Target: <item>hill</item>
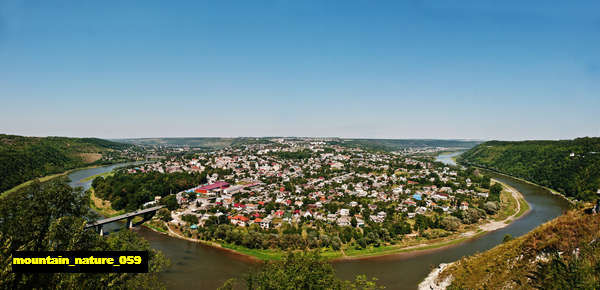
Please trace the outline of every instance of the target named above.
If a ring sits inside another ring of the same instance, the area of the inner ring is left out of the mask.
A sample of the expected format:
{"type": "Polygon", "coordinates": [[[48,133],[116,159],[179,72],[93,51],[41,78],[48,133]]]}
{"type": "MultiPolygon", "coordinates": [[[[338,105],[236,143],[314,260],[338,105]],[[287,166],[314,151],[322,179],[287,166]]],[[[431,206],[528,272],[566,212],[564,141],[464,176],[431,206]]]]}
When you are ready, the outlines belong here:
{"type": "Polygon", "coordinates": [[[461,259],[447,267],[438,276],[437,281],[452,282],[447,289],[600,289],[600,214],[588,214],[581,210],[572,210],[557,218],[540,226],[523,236],[499,245],[485,252],[461,259]]]}
{"type": "MultiPolygon", "coordinates": [[[[344,139],[333,137],[331,138],[322,138],[330,143],[348,146],[360,146],[376,150],[385,150],[390,151],[418,147],[436,147],[459,148],[471,148],[481,143],[480,141],[462,140],[413,139],[344,139]]],[[[278,137],[243,137],[231,138],[209,137],[182,137],[180,138],[148,138],[126,139],[116,139],[115,141],[138,145],[153,146],[175,146],[177,147],[186,146],[198,148],[217,149],[232,146],[256,143],[257,142],[266,143],[273,139],[278,137]]],[[[302,137],[285,137],[285,139],[292,140],[302,140],[302,137]]]]}
{"type": "Polygon", "coordinates": [[[232,145],[236,139],[243,139],[241,138],[230,138],[208,137],[182,137],[180,138],[145,138],[123,139],[117,139],[113,141],[115,141],[138,145],[151,146],[173,146],[178,147],[185,146],[201,148],[221,148],[232,145]]]}
{"type": "Polygon", "coordinates": [[[368,148],[390,151],[411,148],[437,147],[456,148],[466,149],[471,148],[481,143],[481,141],[467,140],[453,140],[431,139],[343,139],[343,144],[348,145],[364,146],[368,148]]]}
{"type": "Polygon", "coordinates": [[[495,141],[485,142],[460,155],[457,161],[490,169],[534,182],[553,189],[567,196],[576,198],[580,200],[592,200],[596,197],[596,193],[600,187],[600,138],[580,138],[572,140],[548,141],[521,141],[517,142],[495,141]]]}
{"type": "Polygon", "coordinates": [[[130,145],[94,138],[39,137],[29,137],[0,134],[0,193],[29,180],[52,174],[63,172],[67,170],[88,165],[110,163],[118,151],[131,147],[130,145]]]}

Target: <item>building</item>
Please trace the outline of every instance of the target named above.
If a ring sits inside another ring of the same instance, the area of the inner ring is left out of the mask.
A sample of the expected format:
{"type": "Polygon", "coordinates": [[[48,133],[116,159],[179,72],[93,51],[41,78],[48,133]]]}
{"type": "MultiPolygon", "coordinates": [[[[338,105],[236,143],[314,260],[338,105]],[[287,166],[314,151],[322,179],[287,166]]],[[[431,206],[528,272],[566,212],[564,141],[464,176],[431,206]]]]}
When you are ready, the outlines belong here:
{"type": "Polygon", "coordinates": [[[199,187],[195,190],[195,192],[200,193],[208,193],[209,191],[213,191],[215,190],[228,188],[230,185],[226,182],[220,181],[218,182],[217,182],[199,187]]]}

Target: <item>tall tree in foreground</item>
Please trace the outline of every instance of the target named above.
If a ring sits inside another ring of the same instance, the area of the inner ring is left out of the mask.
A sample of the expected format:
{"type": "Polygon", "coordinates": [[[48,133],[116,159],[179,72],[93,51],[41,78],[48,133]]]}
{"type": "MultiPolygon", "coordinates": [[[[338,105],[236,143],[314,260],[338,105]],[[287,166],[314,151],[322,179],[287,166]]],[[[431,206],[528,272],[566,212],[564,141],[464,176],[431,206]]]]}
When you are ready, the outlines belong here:
{"type": "MultiPolygon", "coordinates": [[[[367,290],[376,289],[384,289],[380,286],[377,286],[375,277],[369,281],[365,275],[356,276],[355,281],[344,281],[336,277],[335,271],[331,265],[319,256],[318,252],[305,252],[295,253],[291,252],[281,261],[276,261],[265,264],[263,268],[255,272],[249,273],[245,280],[247,289],[258,289],[262,290],[277,289],[361,289],[367,290]]],[[[227,281],[220,289],[233,289],[236,281],[232,279],[227,281]]]]}
{"type": "Polygon", "coordinates": [[[149,243],[132,232],[125,230],[104,238],[91,230],[83,230],[86,223],[85,217],[89,214],[89,199],[80,189],[74,190],[63,179],[42,183],[37,182],[21,190],[3,197],[0,202],[0,289],[101,289],[105,288],[128,289],[144,289],[163,288],[156,275],[168,265],[168,260],[158,251],[151,249],[149,243]],[[12,273],[12,252],[16,250],[49,251],[91,250],[95,251],[110,250],[136,250],[149,252],[149,273],[76,273],[30,273],[26,274],[12,273]]]}

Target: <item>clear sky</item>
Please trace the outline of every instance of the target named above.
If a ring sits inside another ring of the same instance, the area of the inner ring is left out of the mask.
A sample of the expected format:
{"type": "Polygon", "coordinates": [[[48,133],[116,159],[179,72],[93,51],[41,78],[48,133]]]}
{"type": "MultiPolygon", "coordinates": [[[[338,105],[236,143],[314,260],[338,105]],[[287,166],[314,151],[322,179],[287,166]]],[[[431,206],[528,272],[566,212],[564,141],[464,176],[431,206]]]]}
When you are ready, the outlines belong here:
{"type": "Polygon", "coordinates": [[[323,136],[393,138],[552,139],[600,135],[600,1],[462,1],[305,1],[74,1],[26,1],[0,0],[0,133],[40,136],[92,136],[104,138],[202,136],[323,136]]]}

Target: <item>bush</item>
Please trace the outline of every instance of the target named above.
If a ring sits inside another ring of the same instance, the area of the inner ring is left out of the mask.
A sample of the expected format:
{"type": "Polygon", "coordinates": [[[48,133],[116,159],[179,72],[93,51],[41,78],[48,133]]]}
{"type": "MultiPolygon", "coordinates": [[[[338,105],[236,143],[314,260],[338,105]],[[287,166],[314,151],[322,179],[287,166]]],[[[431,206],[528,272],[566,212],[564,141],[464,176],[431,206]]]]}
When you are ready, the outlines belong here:
{"type": "Polygon", "coordinates": [[[473,208],[470,208],[462,212],[462,217],[463,223],[467,224],[471,224],[475,223],[479,221],[479,219],[483,217],[483,213],[478,210],[473,208]]]}
{"type": "Polygon", "coordinates": [[[492,201],[487,201],[483,206],[483,208],[486,212],[487,213],[491,215],[495,214],[499,209],[499,207],[497,203],[492,201]]]}
{"type": "Polygon", "coordinates": [[[441,229],[430,229],[422,232],[422,236],[426,238],[431,239],[439,238],[448,236],[450,234],[448,231],[441,229]]]}
{"type": "Polygon", "coordinates": [[[461,224],[461,220],[459,218],[452,216],[447,216],[443,218],[441,222],[440,222],[443,229],[450,231],[454,231],[458,230],[461,224]]]}
{"type": "Polygon", "coordinates": [[[171,214],[169,210],[165,208],[161,208],[157,213],[157,217],[161,220],[167,222],[171,221],[172,219],[171,214]]]}

